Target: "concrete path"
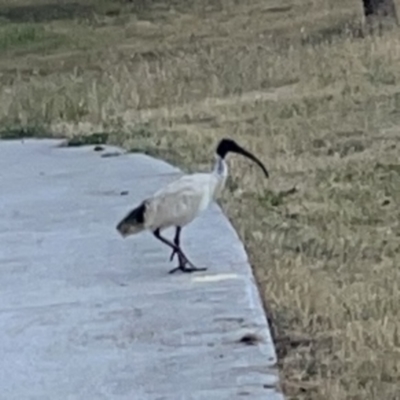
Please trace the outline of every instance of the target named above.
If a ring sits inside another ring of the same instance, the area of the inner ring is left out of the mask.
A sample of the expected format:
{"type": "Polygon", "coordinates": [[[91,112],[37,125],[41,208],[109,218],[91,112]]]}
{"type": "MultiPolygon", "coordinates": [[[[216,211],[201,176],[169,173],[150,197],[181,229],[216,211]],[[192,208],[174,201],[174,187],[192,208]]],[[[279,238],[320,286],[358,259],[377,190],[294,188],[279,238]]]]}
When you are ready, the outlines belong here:
{"type": "Polygon", "coordinates": [[[276,356],[245,251],[232,227],[216,205],[183,231],[183,244],[196,265],[210,267],[207,272],[190,275],[166,273],[173,265],[168,260],[170,251],[148,233],[123,240],[115,230],[116,223],[145,196],[180,175],[179,170],[165,163],[140,154],[102,157],[103,152],[94,152],[93,146],[76,148],[59,147],[60,141],[42,140],[0,142],[0,400],[221,400],[248,399],[281,400],[282,396],[277,389],[276,356]],[[254,333],[262,338],[261,342],[251,345],[240,342],[243,335],[254,333]]]}

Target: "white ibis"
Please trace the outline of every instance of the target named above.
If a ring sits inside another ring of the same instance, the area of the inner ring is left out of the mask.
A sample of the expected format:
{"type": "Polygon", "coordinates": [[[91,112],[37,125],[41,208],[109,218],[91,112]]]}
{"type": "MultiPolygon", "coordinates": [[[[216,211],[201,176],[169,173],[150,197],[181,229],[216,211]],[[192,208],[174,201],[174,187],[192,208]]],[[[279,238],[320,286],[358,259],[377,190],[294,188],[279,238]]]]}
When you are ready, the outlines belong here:
{"type": "Polygon", "coordinates": [[[197,173],[184,176],[170,183],[150,197],[146,199],[119,222],[116,228],[124,238],[146,230],[152,232],[154,236],[173,250],[170,259],[172,261],[176,253],[179,261],[179,266],[168,272],[173,273],[179,270],[183,272],[205,271],[207,268],[197,268],[191,263],[182,250],[180,243],[180,236],[182,228],[194,220],[200,213],[206,209],[215,198],[219,195],[225,184],[228,172],[225,156],[230,152],[238,153],[250,159],[260,166],[267,178],[269,174],[263,163],[252,154],[241,147],[234,141],[230,139],[222,139],[219,143],[216,150],[216,160],[213,170],[209,173],[197,173]],[[176,227],[175,237],[173,242],[160,235],[161,231],[170,227],[176,227]]]}

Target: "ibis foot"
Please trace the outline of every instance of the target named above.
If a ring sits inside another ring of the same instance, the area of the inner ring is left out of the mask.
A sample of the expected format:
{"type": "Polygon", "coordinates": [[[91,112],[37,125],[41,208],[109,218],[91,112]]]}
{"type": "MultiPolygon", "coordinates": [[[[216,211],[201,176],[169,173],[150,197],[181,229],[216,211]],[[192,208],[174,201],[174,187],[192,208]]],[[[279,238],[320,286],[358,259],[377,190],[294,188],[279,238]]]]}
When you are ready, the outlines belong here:
{"type": "Polygon", "coordinates": [[[205,271],[208,269],[206,268],[189,267],[183,266],[179,266],[175,268],[174,268],[169,271],[169,274],[172,274],[178,271],[179,270],[185,273],[189,273],[205,271]]]}
{"type": "Polygon", "coordinates": [[[179,242],[179,237],[181,228],[177,226],[176,235],[174,239],[174,243],[163,237],[160,233],[160,228],[156,229],[153,233],[156,238],[162,242],[170,247],[173,251],[170,257],[171,262],[175,255],[179,256],[178,257],[179,262],[179,266],[169,271],[170,274],[174,273],[179,270],[183,272],[188,273],[203,271],[207,270],[207,268],[198,268],[193,265],[186,256],[180,247],[179,242]]]}
{"type": "MultiPolygon", "coordinates": [[[[176,248],[176,250],[174,249],[175,254],[177,254],[179,262],[178,267],[175,268],[169,271],[170,274],[174,273],[179,270],[183,272],[188,273],[203,271],[207,270],[207,268],[199,268],[194,265],[193,264],[186,256],[180,248],[176,248]]],[[[174,254],[174,252],[171,257],[172,260],[174,254]]]]}

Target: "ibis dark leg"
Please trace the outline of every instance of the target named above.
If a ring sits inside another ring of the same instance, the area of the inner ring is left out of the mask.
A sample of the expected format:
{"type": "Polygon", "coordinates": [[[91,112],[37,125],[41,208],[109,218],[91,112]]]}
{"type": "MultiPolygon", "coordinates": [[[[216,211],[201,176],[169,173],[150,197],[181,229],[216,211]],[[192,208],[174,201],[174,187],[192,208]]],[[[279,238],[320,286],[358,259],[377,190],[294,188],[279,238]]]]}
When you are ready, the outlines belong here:
{"type": "MultiPolygon", "coordinates": [[[[181,230],[182,228],[178,226],[177,228],[176,226],[176,231],[174,239],[174,243],[176,247],[180,248],[180,236],[181,230]]],[[[174,249],[171,254],[170,259],[170,261],[172,261],[175,255],[178,254],[176,250],[174,249]]]]}
{"type": "Polygon", "coordinates": [[[180,271],[184,272],[206,271],[206,268],[198,268],[193,265],[188,259],[179,246],[176,245],[167,239],[161,236],[160,231],[160,229],[156,229],[153,233],[155,237],[165,244],[172,248],[178,255],[179,263],[178,267],[175,268],[170,271],[170,273],[174,273],[178,270],[182,270],[180,271]],[[191,266],[189,267],[185,266],[187,265],[191,266]]]}
{"type": "MultiPolygon", "coordinates": [[[[188,261],[185,261],[180,253],[179,253],[174,249],[171,254],[170,259],[170,261],[172,261],[176,253],[178,256],[179,263],[177,268],[173,269],[171,273],[172,273],[186,265],[188,261]]],[[[182,228],[178,226],[177,228],[176,226],[176,231],[174,239],[174,243],[177,248],[180,248],[180,236],[182,228]]]]}

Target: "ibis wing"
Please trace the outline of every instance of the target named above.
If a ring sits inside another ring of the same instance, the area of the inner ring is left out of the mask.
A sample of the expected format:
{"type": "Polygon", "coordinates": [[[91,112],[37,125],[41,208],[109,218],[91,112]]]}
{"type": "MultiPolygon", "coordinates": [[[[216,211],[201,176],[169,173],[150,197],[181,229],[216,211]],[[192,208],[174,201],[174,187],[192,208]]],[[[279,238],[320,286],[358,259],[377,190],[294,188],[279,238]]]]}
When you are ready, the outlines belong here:
{"type": "Polygon", "coordinates": [[[171,226],[184,226],[190,222],[208,205],[209,193],[209,185],[206,174],[196,174],[183,177],[169,184],[158,192],[151,198],[146,215],[147,220],[146,224],[150,229],[163,228],[171,226]]]}

